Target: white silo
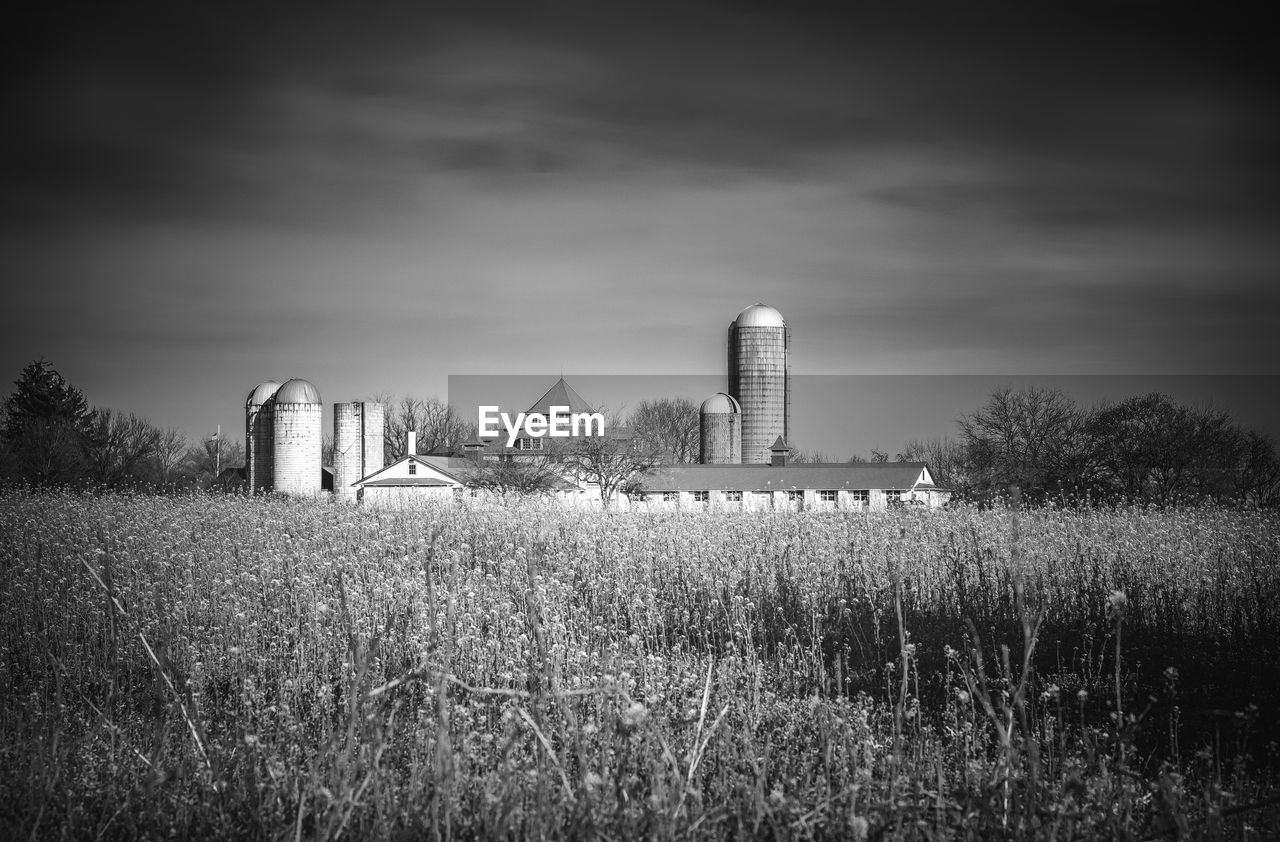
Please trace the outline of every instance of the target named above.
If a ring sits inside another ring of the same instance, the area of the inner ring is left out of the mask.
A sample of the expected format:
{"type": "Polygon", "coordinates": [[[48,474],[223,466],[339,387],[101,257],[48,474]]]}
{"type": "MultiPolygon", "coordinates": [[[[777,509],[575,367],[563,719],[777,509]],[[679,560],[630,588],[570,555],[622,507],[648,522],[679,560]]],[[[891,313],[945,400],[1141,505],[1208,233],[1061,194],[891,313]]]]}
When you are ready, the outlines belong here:
{"type": "Polygon", "coordinates": [[[322,404],[318,389],[307,380],[293,379],[283,384],[275,393],[272,411],[273,435],[273,487],[276,492],[298,495],[312,495],[321,492],[322,472],[321,460],[322,448],[322,404]]]}
{"type": "Polygon", "coordinates": [[[778,437],[789,440],[789,362],[790,330],[777,310],[761,302],[744,309],[730,325],[728,331],[728,394],[739,402],[742,412],[741,459],[743,463],[768,464],[771,458],[770,447],[778,437]]]}
{"type": "Polygon", "coordinates": [[[351,487],[352,483],[382,468],[384,463],[384,448],[383,433],[385,412],[383,404],[374,402],[347,402],[334,404],[334,491],[339,499],[355,500],[356,490],[351,487]]]}
{"type": "Polygon", "coordinates": [[[247,485],[251,492],[272,489],[273,447],[274,432],[272,418],[274,396],[281,385],[273,380],[267,380],[255,387],[246,400],[246,427],[245,436],[247,485]]]}
{"type": "Polygon", "coordinates": [[[699,411],[700,431],[700,462],[706,464],[737,464],[741,463],[742,431],[742,412],[740,404],[731,396],[721,392],[711,396],[702,403],[699,411]]]}

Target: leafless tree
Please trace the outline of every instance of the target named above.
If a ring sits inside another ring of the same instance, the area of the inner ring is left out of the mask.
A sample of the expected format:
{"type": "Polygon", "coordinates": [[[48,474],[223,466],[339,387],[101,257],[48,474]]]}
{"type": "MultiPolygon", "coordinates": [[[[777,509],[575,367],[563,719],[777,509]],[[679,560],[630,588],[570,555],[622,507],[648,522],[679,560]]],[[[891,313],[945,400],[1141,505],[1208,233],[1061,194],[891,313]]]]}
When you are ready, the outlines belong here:
{"type": "Polygon", "coordinates": [[[466,485],[471,488],[484,490],[504,500],[519,497],[550,494],[562,480],[563,474],[562,463],[548,452],[532,456],[506,460],[491,459],[477,461],[473,467],[466,471],[466,485]]]}
{"type": "Polygon", "coordinates": [[[699,406],[685,396],[641,401],[628,417],[627,424],[634,434],[660,453],[669,453],[671,460],[680,463],[693,463],[699,459],[700,437],[699,406]]]}
{"type": "Polygon", "coordinates": [[[606,415],[605,436],[582,436],[567,440],[557,454],[562,464],[582,481],[597,485],[604,506],[608,508],[617,493],[630,494],[637,490],[643,475],[662,462],[662,451],[643,438],[633,435],[620,423],[617,414],[606,415]]]}
{"type": "Polygon", "coordinates": [[[109,409],[96,409],[91,412],[85,443],[85,460],[94,481],[106,485],[115,485],[130,479],[143,479],[141,475],[148,462],[157,454],[161,433],[146,420],[135,415],[115,412],[109,409]]]}
{"type": "Polygon", "coordinates": [[[407,395],[397,399],[392,393],[382,393],[372,398],[386,406],[384,421],[384,456],[388,464],[405,456],[407,444],[407,432],[412,431],[416,432],[418,453],[426,453],[439,445],[457,445],[474,435],[474,424],[469,424],[448,404],[435,397],[423,400],[407,395]]]}
{"type": "Polygon", "coordinates": [[[1272,508],[1280,506],[1280,463],[1274,443],[1269,437],[1253,430],[1243,433],[1238,461],[1236,486],[1239,499],[1246,504],[1272,508]]]}
{"type": "Polygon", "coordinates": [[[211,439],[204,439],[189,447],[183,464],[184,472],[190,479],[203,486],[212,485],[218,478],[219,463],[222,468],[244,465],[245,453],[243,444],[240,440],[218,441],[211,439]]]}
{"type": "Polygon", "coordinates": [[[1242,490],[1241,464],[1250,460],[1250,452],[1265,475],[1265,449],[1260,441],[1240,429],[1228,414],[1209,406],[1197,408],[1180,405],[1165,394],[1151,393],[1098,409],[1091,420],[1095,447],[1110,492],[1125,498],[1166,504],[1190,499],[1222,501],[1251,494],[1242,490]]]}
{"type": "Polygon", "coordinates": [[[825,453],[819,450],[807,450],[800,448],[793,448],[789,453],[788,461],[792,463],[805,464],[827,463],[831,461],[825,453]]]}
{"type": "Polygon", "coordinates": [[[935,482],[939,487],[963,493],[967,492],[970,485],[965,456],[965,449],[960,443],[948,437],[937,437],[928,440],[914,439],[910,440],[899,454],[897,461],[914,462],[923,462],[927,464],[935,482]]]}
{"type": "Polygon", "coordinates": [[[175,427],[170,427],[160,432],[157,442],[155,457],[159,470],[161,482],[167,485],[170,481],[173,470],[179,465],[188,447],[188,441],[185,433],[175,427]]]}
{"type": "Polygon", "coordinates": [[[1033,387],[1015,391],[1010,385],[995,389],[980,410],[960,416],[957,421],[976,489],[984,493],[999,493],[1014,484],[1033,497],[1058,492],[1073,492],[1088,481],[1092,457],[1088,427],[1088,413],[1081,411],[1062,390],[1033,387]]]}

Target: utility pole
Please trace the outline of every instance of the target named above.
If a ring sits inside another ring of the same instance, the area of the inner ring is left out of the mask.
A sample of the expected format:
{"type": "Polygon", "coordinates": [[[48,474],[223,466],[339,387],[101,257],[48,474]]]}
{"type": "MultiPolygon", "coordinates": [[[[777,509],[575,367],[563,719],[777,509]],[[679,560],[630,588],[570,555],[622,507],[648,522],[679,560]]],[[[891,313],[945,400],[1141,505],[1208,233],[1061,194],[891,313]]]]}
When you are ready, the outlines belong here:
{"type": "Polygon", "coordinates": [[[220,446],[221,442],[220,431],[220,424],[217,425],[217,430],[212,438],[215,442],[215,470],[214,481],[216,482],[220,476],[220,446]]]}

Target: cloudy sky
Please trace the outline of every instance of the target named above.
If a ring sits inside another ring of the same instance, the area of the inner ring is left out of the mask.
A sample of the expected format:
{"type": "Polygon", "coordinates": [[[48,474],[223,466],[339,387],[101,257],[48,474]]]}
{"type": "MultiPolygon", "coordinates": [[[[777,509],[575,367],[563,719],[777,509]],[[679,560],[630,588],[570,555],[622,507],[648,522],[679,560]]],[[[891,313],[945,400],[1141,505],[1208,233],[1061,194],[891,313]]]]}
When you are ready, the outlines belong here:
{"type": "Polygon", "coordinates": [[[303,5],[176,4],[37,5],[4,23],[0,207],[0,377],[7,386],[30,359],[46,356],[93,401],[196,431],[239,428],[243,398],[259,380],[307,377],[333,402],[387,391],[444,396],[449,374],[723,373],[726,323],[756,299],[778,306],[793,327],[797,374],[1278,374],[1273,338],[1280,323],[1280,116],[1266,70],[1271,29],[1218,4],[1180,10],[1163,3],[1066,4],[1053,14],[985,4],[491,3],[476,0],[321,12],[303,5]]]}

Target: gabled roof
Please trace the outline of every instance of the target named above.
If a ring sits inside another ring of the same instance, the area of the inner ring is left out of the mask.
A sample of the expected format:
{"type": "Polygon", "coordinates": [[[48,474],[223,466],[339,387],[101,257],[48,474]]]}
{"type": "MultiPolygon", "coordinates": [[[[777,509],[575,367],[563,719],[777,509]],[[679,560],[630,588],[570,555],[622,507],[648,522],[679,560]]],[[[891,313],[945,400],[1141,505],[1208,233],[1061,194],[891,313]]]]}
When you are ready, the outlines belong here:
{"type": "Polygon", "coordinates": [[[927,464],[918,462],[888,462],[884,463],[802,463],[779,466],[752,464],[728,465],[693,464],[662,465],[640,479],[644,492],[724,490],[728,491],[835,490],[909,490],[917,488],[935,488],[928,479],[927,464]]]}
{"type": "Polygon", "coordinates": [[[525,414],[539,413],[545,416],[550,416],[550,406],[567,406],[569,413],[591,413],[596,412],[587,403],[562,377],[532,406],[527,410],[525,414]]]}
{"type": "Polygon", "coordinates": [[[451,483],[428,477],[414,477],[400,477],[369,481],[361,483],[365,487],[449,487],[451,483]]]}
{"type": "MultiPolygon", "coordinates": [[[[455,457],[414,455],[405,457],[354,483],[352,485],[396,487],[429,487],[451,484],[431,477],[413,476],[385,476],[392,468],[409,460],[413,460],[438,472],[459,484],[466,485],[472,472],[481,467],[475,460],[469,457],[455,457]]],[[[555,489],[562,490],[578,489],[577,485],[563,478],[554,478],[552,484],[555,489]]]]}
{"type": "Polygon", "coordinates": [[[471,463],[469,459],[458,458],[412,455],[406,456],[352,483],[352,485],[412,485],[419,477],[394,477],[386,476],[394,468],[408,461],[413,461],[432,468],[460,483],[466,481],[462,471],[471,463]]]}

